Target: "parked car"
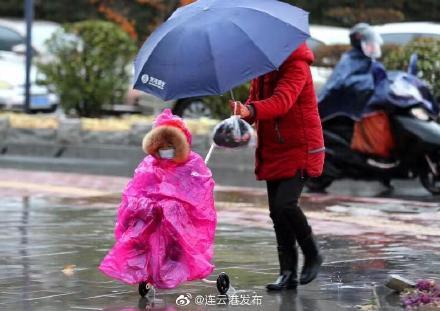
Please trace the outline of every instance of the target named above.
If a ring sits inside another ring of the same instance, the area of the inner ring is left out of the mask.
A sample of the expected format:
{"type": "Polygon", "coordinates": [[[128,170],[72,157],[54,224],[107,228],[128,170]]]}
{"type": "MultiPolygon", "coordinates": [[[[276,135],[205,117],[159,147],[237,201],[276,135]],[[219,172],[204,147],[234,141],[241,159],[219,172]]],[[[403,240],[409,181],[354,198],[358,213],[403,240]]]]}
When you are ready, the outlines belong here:
{"type": "MultiPolygon", "coordinates": [[[[25,54],[26,45],[26,22],[22,19],[12,19],[0,18],[0,50],[12,51],[18,54],[25,54]]],[[[57,23],[48,21],[40,21],[38,20],[33,22],[32,27],[32,46],[36,54],[44,56],[48,52],[45,43],[55,32],[62,27],[57,23]]]]}
{"type": "Polygon", "coordinates": [[[25,37],[15,30],[10,28],[11,27],[4,25],[0,20],[0,51],[7,51],[12,52],[17,46],[24,45],[25,43],[25,37]]]}
{"type": "MultiPolygon", "coordinates": [[[[26,34],[25,23],[23,20],[7,19],[0,19],[0,107],[4,109],[13,110],[23,110],[25,102],[25,70],[26,34]]],[[[56,110],[59,101],[58,96],[51,92],[47,86],[39,84],[37,78],[39,74],[35,65],[31,65],[31,72],[30,107],[31,111],[51,112],[56,110]]],[[[33,27],[33,51],[35,57],[43,57],[46,52],[44,42],[60,27],[57,23],[39,21],[35,21],[33,27]]]]}
{"type": "MultiPolygon", "coordinates": [[[[138,104],[142,106],[147,106],[152,109],[155,113],[164,108],[172,108],[174,113],[185,118],[213,117],[213,109],[205,103],[203,97],[191,98],[164,102],[154,96],[135,90],[130,90],[128,97],[128,101],[133,104],[138,104]]],[[[311,37],[306,41],[310,48],[314,51],[323,46],[340,45],[349,45],[349,30],[345,28],[328,26],[310,25],[310,31],[311,37]]],[[[312,66],[311,71],[315,88],[318,92],[332,73],[332,67],[322,67],[312,66]]]]}
{"type": "MultiPolygon", "coordinates": [[[[0,108],[11,110],[24,111],[25,95],[25,62],[23,61],[23,57],[19,56],[12,52],[0,51],[0,108]]],[[[31,111],[38,112],[52,112],[56,110],[59,101],[58,96],[50,92],[48,88],[37,83],[37,71],[35,66],[31,66],[31,73],[30,106],[31,111]]]]}
{"type": "Polygon", "coordinates": [[[402,23],[392,23],[376,26],[375,25],[375,29],[380,33],[383,40],[384,44],[395,45],[405,45],[411,41],[418,38],[427,38],[440,39],[440,23],[424,22],[404,22],[402,23]]]}
{"type": "MultiPolygon", "coordinates": [[[[20,19],[12,19],[0,18],[0,54],[4,51],[9,52],[13,52],[18,57],[14,58],[16,62],[25,62],[26,44],[25,40],[26,36],[26,24],[24,20],[20,19]]],[[[53,34],[61,29],[61,25],[57,23],[48,21],[37,21],[33,21],[32,34],[32,41],[34,56],[41,62],[47,63],[51,61],[51,56],[48,51],[45,42],[52,37],[53,34]]],[[[103,110],[108,114],[134,113],[144,111],[133,105],[138,101],[139,94],[132,89],[130,84],[127,94],[125,102],[116,105],[104,106],[103,110]]],[[[4,104],[6,96],[10,96],[10,90],[0,97],[0,105],[9,109],[13,106],[16,107],[22,107],[18,96],[14,96],[14,100],[10,99],[4,104]]],[[[41,94],[43,86],[33,85],[33,90],[37,89],[41,94]]],[[[10,80],[7,84],[5,80],[4,83],[0,84],[0,89],[6,85],[11,85],[10,80]]],[[[74,36],[69,36],[73,40],[80,40],[74,36]]],[[[39,83],[33,77],[32,84],[39,83]]],[[[52,93],[50,98],[57,98],[52,93]]],[[[8,67],[15,66],[10,63],[8,67]]],[[[33,65],[32,71],[36,71],[33,65]]],[[[19,91],[16,88],[14,94],[19,91]]],[[[51,104],[50,110],[54,109],[51,104]]],[[[49,93],[46,87],[47,93],[49,93]]],[[[15,77],[13,80],[16,81],[15,77]]]]}

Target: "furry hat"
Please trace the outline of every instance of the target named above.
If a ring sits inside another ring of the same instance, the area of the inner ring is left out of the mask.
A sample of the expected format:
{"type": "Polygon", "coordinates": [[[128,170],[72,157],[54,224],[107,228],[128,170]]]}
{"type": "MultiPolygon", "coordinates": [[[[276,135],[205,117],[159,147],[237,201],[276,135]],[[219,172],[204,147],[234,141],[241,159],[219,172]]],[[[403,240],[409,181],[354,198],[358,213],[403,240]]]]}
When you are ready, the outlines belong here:
{"type": "Polygon", "coordinates": [[[165,109],[155,120],[153,124],[153,128],[144,138],[142,144],[143,150],[149,154],[158,157],[158,153],[159,149],[171,146],[175,147],[175,155],[173,159],[174,162],[181,163],[185,162],[188,158],[191,150],[190,148],[192,136],[182,119],[177,116],[173,115],[170,109],[165,109]]]}

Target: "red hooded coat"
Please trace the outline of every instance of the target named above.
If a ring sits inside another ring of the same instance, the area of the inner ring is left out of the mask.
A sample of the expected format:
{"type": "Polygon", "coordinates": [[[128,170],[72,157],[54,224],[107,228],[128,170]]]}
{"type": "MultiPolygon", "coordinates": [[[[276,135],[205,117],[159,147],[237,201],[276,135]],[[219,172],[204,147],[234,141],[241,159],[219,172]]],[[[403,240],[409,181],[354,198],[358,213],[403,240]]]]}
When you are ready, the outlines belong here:
{"type": "Polygon", "coordinates": [[[246,103],[254,106],[255,114],[254,118],[258,134],[258,144],[256,152],[256,167],[255,172],[258,180],[272,180],[288,178],[295,176],[298,170],[304,171],[311,177],[319,176],[323,169],[325,150],[321,123],[318,111],[316,95],[314,90],[310,67],[314,59],[313,52],[303,43],[293,52],[281,66],[278,71],[274,71],[255,79],[251,82],[250,95],[246,103]]]}

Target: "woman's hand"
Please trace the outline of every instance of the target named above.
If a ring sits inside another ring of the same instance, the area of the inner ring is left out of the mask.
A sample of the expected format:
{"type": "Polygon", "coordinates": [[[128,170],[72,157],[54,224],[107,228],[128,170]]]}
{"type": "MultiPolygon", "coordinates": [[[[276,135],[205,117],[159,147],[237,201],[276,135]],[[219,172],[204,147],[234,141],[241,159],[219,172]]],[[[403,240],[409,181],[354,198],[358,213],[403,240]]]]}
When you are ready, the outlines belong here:
{"type": "Polygon", "coordinates": [[[238,115],[242,118],[248,118],[251,114],[250,110],[249,109],[246,105],[243,105],[240,101],[236,101],[230,100],[229,103],[231,111],[233,115],[238,115]]]}

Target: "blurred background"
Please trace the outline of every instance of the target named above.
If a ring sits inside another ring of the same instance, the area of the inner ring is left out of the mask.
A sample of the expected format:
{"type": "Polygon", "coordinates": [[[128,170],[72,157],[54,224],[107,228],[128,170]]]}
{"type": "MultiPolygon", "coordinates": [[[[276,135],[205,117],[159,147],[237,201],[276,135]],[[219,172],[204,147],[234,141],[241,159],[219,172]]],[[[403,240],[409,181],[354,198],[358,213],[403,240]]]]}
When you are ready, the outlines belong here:
{"type": "MultiPolygon", "coordinates": [[[[65,114],[87,117],[97,117],[126,114],[151,114],[166,106],[173,108],[174,113],[190,118],[223,118],[229,113],[222,97],[195,98],[163,103],[147,95],[131,89],[132,70],[131,65],[136,52],[151,32],[163,22],[175,9],[193,1],[149,0],[115,1],[109,0],[79,0],[74,3],[63,1],[38,1],[34,2],[34,18],[32,42],[34,58],[31,73],[31,112],[53,112],[60,108],[65,114]]],[[[317,59],[312,69],[314,81],[317,93],[326,81],[342,53],[349,49],[348,29],[358,22],[367,22],[376,26],[385,43],[382,60],[388,69],[403,69],[412,51],[420,54],[422,74],[434,86],[434,92],[438,97],[439,43],[439,25],[434,23],[439,21],[439,2],[434,0],[412,1],[320,1],[311,1],[287,1],[310,12],[311,28],[311,37],[308,41],[317,59]]],[[[24,1],[3,0],[0,5],[0,108],[5,111],[22,111],[24,99],[26,25],[24,18],[24,1]]],[[[235,90],[241,100],[247,97],[247,85],[235,90]]]]}
{"type": "MultiPolygon", "coordinates": [[[[228,106],[229,94],[164,102],[150,95],[132,89],[133,63],[136,53],[148,36],[179,7],[193,2],[189,0],[132,0],[126,1],[104,0],[54,1],[33,1],[32,56],[28,110],[25,105],[26,45],[25,1],[3,0],[0,5],[0,167],[83,172],[129,176],[143,154],[138,148],[144,134],[150,129],[155,114],[167,107],[187,119],[195,138],[194,149],[204,155],[210,144],[209,134],[217,122],[230,114],[228,106]]],[[[381,60],[389,70],[406,70],[411,53],[418,53],[418,75],[430,84],[435,97],[440,97],[440,25],[439,2],[435,0],[407,1],[400,0],[382,1],[315,0],[311,1],[287,1],[310,12],[310,37],[307,42],[314,52],[316,60],[311,69],[315,87],[318,95],[343,53],[350,49],[349,29],[357,22],[369,22],[383,37],[381,60]]],[[[253,150],[234,153],[218,152],[212,163],[213,170],[222,184],[258,186],[253,177],[253,150]],[[237,170],[244,173],[243,181],[234,179],[235,171],[225,169],[230,160],[238,158],[237,170]]],[[[237,99],[246,101],[249,83],[234,89],[237,99]]]]}

